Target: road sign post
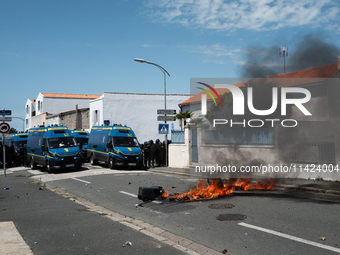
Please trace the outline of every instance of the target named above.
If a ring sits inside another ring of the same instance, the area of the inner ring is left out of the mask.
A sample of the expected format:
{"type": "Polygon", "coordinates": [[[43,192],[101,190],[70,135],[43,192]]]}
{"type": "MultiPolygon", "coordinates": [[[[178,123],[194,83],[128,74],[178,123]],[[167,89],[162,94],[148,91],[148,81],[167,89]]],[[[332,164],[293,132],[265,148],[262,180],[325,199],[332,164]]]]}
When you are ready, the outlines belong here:
{"type": "Polygon", "coordinates": [[[6,177],[6,165],[5,150],[5,136],[6,135],[2,134],[2,140],[3,156],[3,161],[2,159],[4,173],[4,177],[6,177]]]}
{"type": "MultiPolygon", "coordinates": [[[[4,123],[0,123],[0,134],[2,134],[2,139],[3,157],[3,163],[4,175],[6,178],[6,168],[5,143],[5,134],[9,133],[10,129],[10,127],[7,123],[3,122],[4,123]]],[[[11,121],[11,117],[5,117],[6,115],[10,115],[12,114],[11,110],[7,110],[4,109],[0,110],[0,115],[4,116],[3,117],[2,119],[1,117],[1,121],[11,121]]]]}
{"type": "MultiPolygon", "coordinates": [[[[176,110],[170,109],[166,109],[166,92],[165,94],[165,109],[159,109],[157,110],[157,114],[162,116],[157,116],[157,121],[164,121],[163,128],[164,130],[166,127],[167,132],[161,132],[160,128],[159,130],[159,134],[165,134],[166,158],[166,167],[168,164],[168,160],[167,156],[168,154],[167,149],[168,151],[167,145],[168,147],[167,138],[169,127],[167,123],[167,121],[175,121],[175,116],[170,116],[176,114],[176,110]]],[[[159,129],[161,126],[161,124],[159,124],[159,129]]]]}
{"type": "Polygon", "coordinates": [[[159,124],[159,134],[169,134],[169,124],[159,124]]]}
{"type": "Polygon", "coordinates": [[[0,117],[0,121],[9,122],[13,121],[12,120],[12,117],[0,117]]]}
{"type": "Polygon", "coordinates": [[[166,116],[157,116],[157,120],[160,121],[175,121],[176,117],[174,116],[168,116],[164,115],[166,116]]]}
{"type": "Polygon", "coordinates": [[[170,109],[158,109],[157,112],[157,114],[162,115],[176,115],[176,110],[170,109]]]}
{"type": "Polygon", "coordinates": [[[3,122],[1,123],[0,124],[0,132],[1,134],[5,134],[9,133],[10,129],[10,128],[9,124],[8,124],[4,122],[3,122]]]}
{"type": "Polygon", "coordinates": [[[1,110],[0,111],[0,115],[4,115],[2,116],[7,115],[11,115],[11,113],[12,115],[11,110],[7,110],[3,109],[1,110]]]}
{"type": "Polygon", "coordinates": [[[4,175],[6,178],[6,164],[5,141],[5,134],[9,133],[10,129],[10,127],[7,123],[3,122],[4,123],[0,123],[0,132],[2,135],[2,140],[3,156],[3,161],[2,159],[3,163],[4,175]]]}

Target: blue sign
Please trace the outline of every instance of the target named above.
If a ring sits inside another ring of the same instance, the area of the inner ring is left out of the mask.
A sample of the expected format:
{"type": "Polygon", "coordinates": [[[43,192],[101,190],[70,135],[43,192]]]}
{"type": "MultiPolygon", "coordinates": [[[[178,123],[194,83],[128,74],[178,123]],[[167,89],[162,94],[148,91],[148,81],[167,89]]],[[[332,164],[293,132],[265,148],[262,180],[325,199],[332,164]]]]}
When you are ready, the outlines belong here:
{"type": "Polygon", "coordinates": [[[11,115],[11,113],[12,115],[11,110],[0,110],[0,115],[11,115]]]}
{"type": "Polygon", "coordinates": [[[104,124],[105,126],[109,126],[110,124],[110,120],[104,120],[104,124]]]}
{"type": "Polygon", "coordinates": [[[159,124],[159,134],[169,134],[169,124],[159,124]]]}

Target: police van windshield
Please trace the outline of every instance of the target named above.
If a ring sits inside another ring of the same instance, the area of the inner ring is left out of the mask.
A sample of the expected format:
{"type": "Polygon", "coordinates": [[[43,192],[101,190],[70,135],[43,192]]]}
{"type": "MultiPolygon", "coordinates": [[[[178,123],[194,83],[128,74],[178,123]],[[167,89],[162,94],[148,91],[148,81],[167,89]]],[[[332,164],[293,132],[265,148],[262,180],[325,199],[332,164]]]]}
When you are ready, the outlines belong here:
{"type": "Polygon", "coordinates": [[[50,148],[56,148],[69,147],[73,147],[77,146],[77,145],[73,137],[61,137],[59,138],[49,138],[47,141],[49,149],[50,148]]]}
{"type": "Polygon", "coordinates": [[[26,143],[27,145],[27,140],[22,140],[24,141],[16,141],[14,142],[14,146],[15,148],[19,148],[25,145],[26,143]]]}
{"type": "Polygon", "coordinates": [[[84,145],[87,145],[88,143],[88,138],[80,138],[79,137],[75,138],[75,139],[78,144],[81,143],[84,145]]]}
{"type": "Polygon", "coordinates": [[[139,144],[137,138],[131,137],[113,137],[113,145],[116,147],[139,147],[139,144]]]}

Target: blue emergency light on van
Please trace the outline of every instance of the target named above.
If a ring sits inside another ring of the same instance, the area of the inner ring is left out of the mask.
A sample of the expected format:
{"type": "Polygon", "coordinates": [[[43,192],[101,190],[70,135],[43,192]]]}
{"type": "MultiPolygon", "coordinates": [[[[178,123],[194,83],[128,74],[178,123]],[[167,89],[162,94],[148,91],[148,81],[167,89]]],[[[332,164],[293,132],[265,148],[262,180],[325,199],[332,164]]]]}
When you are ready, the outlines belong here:
{"type": "Polygon", "coordinates": [[[120,125],[115,125],[111,126],[93,126],[89,138],[87,152],[90,159],[90,163],[93,165],[98,163],[98,161],[103,162],[108,164],[111,169],[118,167],[129,167],[138,168],[142,167],[142,163],[143,159],[142,152],[140,146],[133,130],[129,127],[124,127],[120,125]]]}
{"type": "Polygon", "coordinates": [[[87,151],[87,147],[89,136],[89,132],[85,130],[71,130],[71,133],[75,139],[78,145],[82,145],[82,154],[83,160],[84,162],[88,162],[87,151]]]}
{"type": "Polygon", "coordinates": [[[46,168],[47,172],[52,172],[53,169],[57,169],[76,168],[76,170],[80,170],[82,165],[82,160],[81,149],[76,142],[69,129],[65,126],[52,126],[50,127],[44,127],[32,128],[29,130],[27,144],[27,159],[30,163],[31,169],[35,169],[37,165],[41,165],[46,168]]]}

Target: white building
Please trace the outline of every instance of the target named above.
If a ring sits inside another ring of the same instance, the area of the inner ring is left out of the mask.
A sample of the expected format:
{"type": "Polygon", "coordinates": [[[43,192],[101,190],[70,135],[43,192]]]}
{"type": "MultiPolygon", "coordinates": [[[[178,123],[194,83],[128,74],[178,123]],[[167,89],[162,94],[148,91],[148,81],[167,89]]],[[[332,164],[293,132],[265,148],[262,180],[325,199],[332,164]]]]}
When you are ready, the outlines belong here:
{"type": "Polygon", "coordinates": [[[35,99],[28,99],[25,106],[25,129],[29,129],[31,126],[31,118],[36,115],[35,112],[35,99]]]}
{"type": "MultiPolygon", "coordinates": [[[[157,121],[157,109],[164,109],[164,94],[138,93],[105,92],[104,92],[99,98],[90,101],[90,127],[97,125],[104,125],[104,121],[110,125],[117,124],[127,125],[133,129],[140,143],[142,143],[151,139],[155,141],[158,137],[162,142],[165,138],[164,135],[159,135],[158,124],[164,123],[164,121],[157,121]]],[[[167,109],[175,109],[177,114],[180,111],[179,104],[184,101],[190,98],[190,94],[167,94],[166,99],[167,109]]],[[[174,121],[170,122],[166,122],[169,124],[169,129],[180,129],[179,121],[174,121]]],[[[171,139],[171,132],[169,131],[168,139],[171,139]]]]}
{"type": "Polygon", "coordinates": [[[85,108],[89,107],[89,101],[100,97],[100,95],[76,94],[54,93],[39,93],[36,99],[28,99],[26,103],[25,108],[26,129],[36,126],[46,124],[46,116],[75,109],[77,104],[79,108],[85,108]]]}

